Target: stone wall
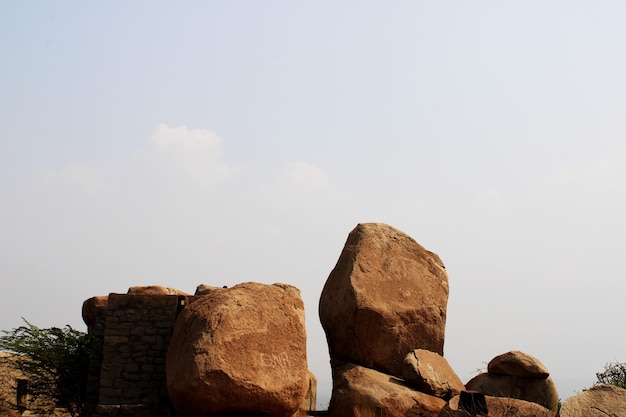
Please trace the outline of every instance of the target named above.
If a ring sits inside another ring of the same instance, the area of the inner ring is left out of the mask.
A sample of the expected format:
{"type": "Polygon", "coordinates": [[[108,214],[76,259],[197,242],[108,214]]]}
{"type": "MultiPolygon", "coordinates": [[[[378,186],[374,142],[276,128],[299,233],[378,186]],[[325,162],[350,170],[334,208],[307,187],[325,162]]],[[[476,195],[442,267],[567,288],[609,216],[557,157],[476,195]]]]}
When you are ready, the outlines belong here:
{"type": "Polygon", "coordinates": [[[27,404],[27,397],[20,392],[18,394],[18,382],[27,380],[24,375],[14,366],[14,354],[4,352],[0,352],[0,407],[5,408],[26,408],[27,404]]]}
{"type": "Polygon", "coordinates": [[[16,362],[18,355],[13,353],[5,352],[0,352],[0,413],[7,413],[9,410],[18,414],[26,411],[31,415],[43,415],[48,414],[53,409],[58,416],[66,416],[65,410],[55,409],[54,402],[51,398],[45,396],[41,396],[34,398],[28,395],[28,376],[18,369],[16,362]]]}
{"type": "Polygon", "coordinates": [[[175,414],[171,407],[167,393],[165,373],[165,360],[167,349],[177,314],[184,306],[196,298],[192,296],[174,295],[112,294],[107,297],[95,297],[86,301],[83,307],[83,316],[94,339],[94,350],[91,360],[87,393],[86,416],[99,417],[113,417],[124,416],[167,417],[175,414]]]}

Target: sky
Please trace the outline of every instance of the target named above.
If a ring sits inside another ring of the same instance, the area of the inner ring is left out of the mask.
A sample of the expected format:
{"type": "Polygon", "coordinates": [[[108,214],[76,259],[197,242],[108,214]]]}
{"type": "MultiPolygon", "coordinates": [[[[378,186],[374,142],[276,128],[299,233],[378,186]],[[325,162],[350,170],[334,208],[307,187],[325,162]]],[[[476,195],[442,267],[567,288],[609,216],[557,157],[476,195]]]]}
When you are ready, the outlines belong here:
{"type": "Polygon", "coordinates": [[[82,330],[81,303],[92,296],[126,292],[131,285],[162,285],[193,293],[198,284],[231,286],[241,282],[286,283],[298,287],[305,302],[309,367],[318,377],[318,404],[327,406],[332,385],[326,340],[318,318],[318,298],[352,228],[363,222],[384,222],[403,231],[442,259],[448,272],[450,289],[444,355],[465,383],[495,356],[510,350],[521,350],[538,358],[549,370],[563,399],[592,385],[607,362],[626,361],[624,250],[626,199],[626,4],[618,1],[389,1],[296,2],[282,1],[159,1],[59,2],[0,0],[0,325],[0,330],[21,326],[21,316],[41,327],[71,325],[82,330]]]}

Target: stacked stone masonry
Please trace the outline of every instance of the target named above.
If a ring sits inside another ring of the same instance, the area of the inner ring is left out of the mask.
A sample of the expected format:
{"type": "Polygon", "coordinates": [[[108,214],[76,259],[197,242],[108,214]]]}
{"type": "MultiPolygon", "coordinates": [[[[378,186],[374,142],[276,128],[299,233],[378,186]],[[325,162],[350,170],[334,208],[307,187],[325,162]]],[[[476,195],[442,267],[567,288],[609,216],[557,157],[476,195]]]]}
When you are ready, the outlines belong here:
{"type": "Polygon", "coordinates": [[[82,312],[95,344],[90,366],[86,406],[87,416],[96,417],[116,417],[120,416],[147,417],[167,417],[176,415],[169,401],[166,385],[165,368],[165,359],[176,316],[180,310],[197,298],[193,296],[169,295],[157,295],[111,294],[107,297],[95,297],[86,301],[82,312]]]}

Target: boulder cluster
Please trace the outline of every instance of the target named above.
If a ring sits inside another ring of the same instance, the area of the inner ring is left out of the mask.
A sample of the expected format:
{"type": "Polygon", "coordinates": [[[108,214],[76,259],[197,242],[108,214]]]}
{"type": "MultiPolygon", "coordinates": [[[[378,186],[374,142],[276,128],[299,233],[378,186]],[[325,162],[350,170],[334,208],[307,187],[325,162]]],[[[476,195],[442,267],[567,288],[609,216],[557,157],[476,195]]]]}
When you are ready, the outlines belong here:
{"type": "MultiPolygon", "coordinates": [[[[406,234],[384,223],[358,224],[349,235],[336,265],[327,279],[319,301],[319,316],[326,335],[331,361],[333,388],[328,414],[333,417],[376,416],[403,417],[509,416],[528,417],[553,417],[559,414],[559,396],[548,371],[538,359],[521,351],[507,352],[492,359],[487,370],[464,384],[443,356],[447,303],[449,290],[446,269],[438,255],[427,250],[406,234]]],[[[230,288],[199,286],[193,302],[181,309],[175,323],[166,358],[167,388],[171,402],[180,416],[191,417],[234,415],[290,417],[302,410],[314,410],[314,403],[301,407],[315,390],[315,377],[308,371],[303,301],[297,288],[284,284],[243,283],[230,288]]],[[[582,393],[577,400],[565,401],[561,411],[562,417],[593,416],[591,408],[603,401],[608,404],[623,393],[601,386],[582,393]]],[[[175,294],[175,290],[158,288],[162,293],[175,294]]]]}
{"type": "Polygon", "coordinates": [[[490,362],[488,371],[464,385],[443,355],[447,303],[449,287],[446,269],[439,256],[427,250],[406,234],[388,225],[375,223],[358,225],[350,234],[338,261],[325,285],[320,298],[319,313],[329,346],[333,379],[333,388],[329,411],[332,417],[350,417],[364,414],[392,416],[465,416],[469,413],[494,416],[507,407],[514,409],[518,416],[554,416],[558,409],[558,395],[547,370],[538,360],[522,352],[512,351],[496,357],[490,362]]]}

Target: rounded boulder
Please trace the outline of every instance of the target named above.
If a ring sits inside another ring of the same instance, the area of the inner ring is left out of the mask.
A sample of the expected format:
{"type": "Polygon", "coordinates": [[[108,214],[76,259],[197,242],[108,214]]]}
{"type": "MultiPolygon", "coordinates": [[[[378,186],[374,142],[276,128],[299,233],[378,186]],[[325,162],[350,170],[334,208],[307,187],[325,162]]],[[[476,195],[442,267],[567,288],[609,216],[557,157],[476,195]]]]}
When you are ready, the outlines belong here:
{"type": "Polygon", "coordinates": [[[202,417],[213,414],[264,415],[288,417],[295,413],[303,401],[309,387],[309,377],[306,353],[306,335],[304,317],[304,305],[297,288],[283,284],[268,285],[257,283],[243,283],[227,289],[211,292],[183,309],[176,321],[166,359],[167,386],[170,399],[179,414],[188,417],[202,417]]]}

